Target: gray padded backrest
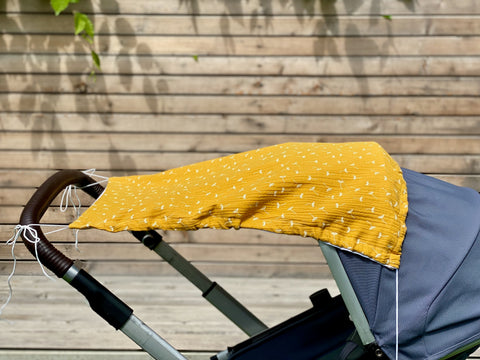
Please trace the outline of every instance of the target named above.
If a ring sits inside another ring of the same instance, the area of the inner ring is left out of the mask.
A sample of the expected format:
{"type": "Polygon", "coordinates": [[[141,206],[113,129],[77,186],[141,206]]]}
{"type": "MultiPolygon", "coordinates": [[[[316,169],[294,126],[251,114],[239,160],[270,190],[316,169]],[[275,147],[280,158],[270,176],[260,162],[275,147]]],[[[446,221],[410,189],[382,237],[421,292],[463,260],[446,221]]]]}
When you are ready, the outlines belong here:
{"type": "MultiPolygon", "coordinates": [[[[399,276],[399,359],[438,359],[465,345],[480,340],[480,195],[472,189],[458,187],[403,168],[404,177],[407,183],[409,203],[409,210],[407,218],[407,232],[403,247],[399,276]]],[[[347,252],[339,251],[340,257],[364,311],[377,342],[391,359],[395,357],[395,302],[396,298],[395,283],[395,272],[367,259],[347,252]]]]}

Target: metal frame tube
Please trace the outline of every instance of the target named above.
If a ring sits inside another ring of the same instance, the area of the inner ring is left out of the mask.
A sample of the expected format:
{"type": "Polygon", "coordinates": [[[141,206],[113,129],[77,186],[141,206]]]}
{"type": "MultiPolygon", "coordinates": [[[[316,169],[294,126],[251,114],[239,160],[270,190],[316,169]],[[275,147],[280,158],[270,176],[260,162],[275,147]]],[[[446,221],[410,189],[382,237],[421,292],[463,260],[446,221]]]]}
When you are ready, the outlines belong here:
{"type": "Polygon", "coordinates": [[[255,335],[269,328],[243,305],[219,285],[211,280],[194,266],[190,262],[163,240],[162,236],[155,231],[135,231],[131,233],[146,246],[160,256],[202,292],[202,296],[205,298],[231,321],[249,336],[255,335]]]}
{"type": "Polygon", "coordinates": [[[161,360],[187,360],[184,356],[165,340],[157,334],[137,317],[132,314],[130,318],[120,330],[138,345],[151,355],[154,359],[161,360]]]}
{"type": "Polygon", "coordinates": [[[66,272],[63,279],[82,293],[88,300],[92,309],[118,330],[120,330],[155,359],[164,360],[186,360],[186,358],[167,342],[133,314],[133,310],[130,311],[127,305],[105,288],[92,277],[73,265],[66,272]],[[83,286],[78,286],[79,279],[81,279],[83,286]],[[85,280],[89,285],[84,285],[85,280]]]}
{"type": "Polygon", "coordinates": [[[375,339],[370,329],[368,321],[352,286],[338,254],[335,248],[319,240],[319,244],[333,276],[336,282],[346,306],[350,314],[351,319],[356,328],[363,345],[375,343],[375,339]]]}

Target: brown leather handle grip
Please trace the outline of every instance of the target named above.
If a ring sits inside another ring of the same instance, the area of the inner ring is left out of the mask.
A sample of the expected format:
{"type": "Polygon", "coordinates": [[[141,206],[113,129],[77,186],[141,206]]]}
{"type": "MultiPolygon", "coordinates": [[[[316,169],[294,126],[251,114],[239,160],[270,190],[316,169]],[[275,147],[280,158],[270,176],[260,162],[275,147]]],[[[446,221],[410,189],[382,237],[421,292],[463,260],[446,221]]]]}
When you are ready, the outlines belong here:
{"type": "MultiPolygon", "coordinates": [[[[80,171],[72,170],[64,170],[53,175],[42,184],[33,195],[26,205],[20,217],[20,225],[24,225],[39,224],[42,217],[56,196],[69,185],[74,185],[80,188],[94,198],[98,198],[104,190],[102,186],[95,182],[91,177],[80,171]]],[[[39,226],[31,225],[36,230],[38,238],[36,244],[31,239],[27,239],[25,232],[22,232],[22,238],[25,245],[34,256],[38,255],[38,260],[58,277],[63,277],[69,268],[73,265],[73,261],[67,257],[53,246],[46,238],[39,226]]]]}

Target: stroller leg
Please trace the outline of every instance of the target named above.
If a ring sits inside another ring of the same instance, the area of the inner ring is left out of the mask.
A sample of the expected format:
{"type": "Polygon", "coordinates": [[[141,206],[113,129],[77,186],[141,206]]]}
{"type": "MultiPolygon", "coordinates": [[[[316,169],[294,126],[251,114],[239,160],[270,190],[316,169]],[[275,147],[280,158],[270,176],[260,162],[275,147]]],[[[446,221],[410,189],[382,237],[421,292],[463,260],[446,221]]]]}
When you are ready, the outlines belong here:
{"type": "Polygon", "coordinates": [[[201,291],[204,298],[206,299],[236,325],[249,336],[255,335],[269,328],[244,306],[219,285],[211,280],[162,239],[162,236],[155,231],[131,231],[133,235],[151,250],[155,252],[160,256],[201,291]]]}

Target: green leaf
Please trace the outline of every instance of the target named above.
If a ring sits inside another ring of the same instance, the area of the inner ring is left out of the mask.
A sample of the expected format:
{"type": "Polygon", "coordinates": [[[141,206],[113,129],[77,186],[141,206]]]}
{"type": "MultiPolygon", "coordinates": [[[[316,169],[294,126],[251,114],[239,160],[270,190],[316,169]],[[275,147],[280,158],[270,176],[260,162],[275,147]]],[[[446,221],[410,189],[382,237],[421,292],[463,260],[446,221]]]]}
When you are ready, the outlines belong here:
{"type": "Polygon", "coordinates": [[[196,63],[197,61],[198,63],[199,59],[198,55],[193,55],[192,57],[196,63]]]}
{"type": "Polygon", "coordinates": [[[52,8],[55,12],[56,17],[57,16],[63,11],[67,8],[71,1],[69,0],[50,0],[50,4],[52,8]]]}
{"type": "Polygon", "coordinates": [[[390,21],[392,20],[392,16],[390,15],[383,15],[383,18],[390,21]]]}
{"type": "Polygon", "coordinates": [[[77,35],[84,31],[85,27],[86,27],[85,16],[81,16],[84,14],[79,13],[75,13],[74,20],[75,31],[75,35],[77,35]]]}
{"type": "Polygon", "coordinates": [[[75,35],[77,35],[83,32],[84,32],[84,38],[90,43],[94,42],[93,41],[94,33],[94,28],[93,24],[90,20],[86,15],[82,13],[76,12],[74,17],[75,29],[75,35]]]}
{"type": "Polygon", "coordinates": [[[101,71],[101,66],[100,59],[97,53],[93,50],[91,50],[91,54],[93,61],[97,68],[101,71]]]}

